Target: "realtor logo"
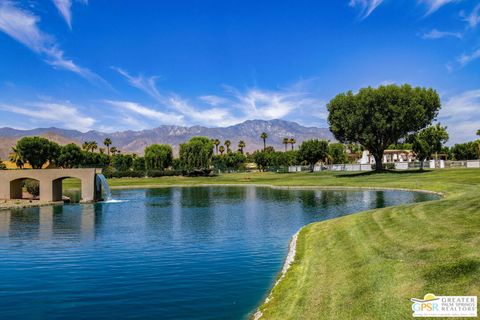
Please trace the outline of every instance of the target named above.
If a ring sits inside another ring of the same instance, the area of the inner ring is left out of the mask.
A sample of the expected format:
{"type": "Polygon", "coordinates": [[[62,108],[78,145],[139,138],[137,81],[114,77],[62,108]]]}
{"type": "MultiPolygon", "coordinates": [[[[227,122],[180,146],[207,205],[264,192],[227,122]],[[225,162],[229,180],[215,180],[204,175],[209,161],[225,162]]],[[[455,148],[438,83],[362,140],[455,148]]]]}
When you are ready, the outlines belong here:
{"type": "Polygon", "coordinates": [[[436,296],[432,293],[428,293],[421,299],[411,298],[413,315],[415,317],[477,317],[477,296],[436,296]]]}

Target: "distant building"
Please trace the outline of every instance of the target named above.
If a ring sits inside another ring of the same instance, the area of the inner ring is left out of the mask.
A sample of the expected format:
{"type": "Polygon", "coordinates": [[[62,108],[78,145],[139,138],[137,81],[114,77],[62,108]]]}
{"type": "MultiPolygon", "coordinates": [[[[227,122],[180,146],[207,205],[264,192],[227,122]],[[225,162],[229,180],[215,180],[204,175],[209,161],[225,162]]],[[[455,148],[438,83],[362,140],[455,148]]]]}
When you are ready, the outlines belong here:
{"type": "MultiPolygon", "coordinates": [[[[408,162],[412,162],[416,160],[415,154],[410,150],[385,150],[384,153],[382,163],[408,162]]],[[[368,150],[364,150],[361,158],[356,163],[363,164],[375,164],[375,160],[373,156],[369,152],[368,150]]]]}

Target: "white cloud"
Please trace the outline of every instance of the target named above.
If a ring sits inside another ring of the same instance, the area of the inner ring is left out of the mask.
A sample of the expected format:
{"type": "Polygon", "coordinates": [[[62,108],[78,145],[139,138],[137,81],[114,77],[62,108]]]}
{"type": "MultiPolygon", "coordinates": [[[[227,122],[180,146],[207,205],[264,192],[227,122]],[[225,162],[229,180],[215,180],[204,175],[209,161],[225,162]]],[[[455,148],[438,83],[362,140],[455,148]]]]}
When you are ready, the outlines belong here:
{"type": "Polygon", "coordinates": [[[480,89],[478,90],[473,90],[464,92],[449,98],[444,102],[438,118],[441,123],[447,125],[450,136],[450,141],[455,143],[469,141],[476,139],[475,135],[477,130],[480,129],[480,89]]]}
{"type": "Polygon", "coordinates": [[[53,0],[54,4],[57,8],[59,12],[62,16],[69,27],[71,30],[71,11],[72,1],[70,0],[53,0]]]}
{"type": "Polygon", "coordinates": [[[64,53],[59,47],[54,37],[41,31],[38,26],[40,18],[30,12],[17,7],[12,2],[7,0],[0,3],[0,30],[7,34],[33,51],[43,57],[46,62],[54,67],[75,73],[91,81],[99,83],[106,84],[106,81],[99,76],[88,69],[80,66],[76,64],[71,60],[64,57],[64,53]]]}
{"type": "MultiPolygon", "coordinates": [[[[105,103],[118,108],[137,114],[154,121],[158,124],[176,124],[180,125],[183,124],[183,116],[170,113],[165,113],[143,105],[133,102],[129,101],[125,101],[105,100],[105,103]]],[[[135,121],[133,118],[127,118],[130,122],[135,121]]]]}
{"type": "Polygon", "coordinates": [[[480,22],[480,14],[479,16],[480,8],[480,2],[479,4],[475,6],[471,13],[468,15],[467,16],[463,10],[460,14],[468,24],[469,28],[475,28],[480,22]]]}
{"type": "Polygon", "coordinates": [[[350,0],[349,5],[352,7],[360,7],[361,12],[360,16],[362,20],[368,17],[383,1],[384,0],[350,0]]]}
{"type": "Polygon", "coordinates": [[[419,0],[420,3],[424,3],[427,7],[427,10],[426,15],[429,15],[435,12],[445,5],[449,4],[450,3],[458,2],[460,0],[419,0]]]}
{"type": "MultiPolygon", "coordinates": [[[[303,108],[319,110],[319,106],[325,106],[323,101],[302,90],[303,86],[310,81],[300,81],[285,89],[274,91],[270,91],[253,88],[242,92],[232,87],[225,86],[226,90],[225,95],[203,95],[192,100],[186,99],[174,93],[163,94],[157,89],[155,81],[158,77],[133,76],[119,68],[113,68],[124,77],[130,85],[141,90],[150,96],[161,106],[172,110],[182,116],[186,124],[197,124],[209,126],[230,126],[251,119],[263,119],[268,120],[284,118],[303,108]]],[[[318,117],[324,120],[325,116],[322,115],[318,117]]]]}
{"type": "Polygon", "coordinates": [[[125,78],[130,85],[146,93],[157,101],[161,101],[165,99],[159,92],[156,86],[156,80],[160,78],[158,76],[146,77],[142,75],[136,76],[136,77],[131,75],[123,69],[116,67],[110,67],[116,71],[125,78]]]}
{"type": "Polygon", "coordinates": [[[461,67],[463,67],[475,60],[479,58],[480,58],[480,49],[478,49],[469,54],[462,54],[459,58],[458,56],[457,61],[461,67]]]}
{"type": "Polygon", "coordinates": [[[95,122],[93,118],[84,115],[80,113],[77,107],[67,103],[47,102],[37,102],[35,103],[29,103],[23,106],[0,104],[0,109],[3,112],[8,112],[24,116],[25,119],[36,122],[40,121],[41,125],[59,125],[64,128],[85,131],[91,130],[95,122]]]}
{"type": "Polygon", "coordinates": [[[422,33],[422,38],[425,39],[437,39],[449,37],[453,37],[456,38],[461,39],[463,35],[459,32],[454,32],[440,31],[436,29],[432,29],[432,30],[423,34],[422,33]]]}

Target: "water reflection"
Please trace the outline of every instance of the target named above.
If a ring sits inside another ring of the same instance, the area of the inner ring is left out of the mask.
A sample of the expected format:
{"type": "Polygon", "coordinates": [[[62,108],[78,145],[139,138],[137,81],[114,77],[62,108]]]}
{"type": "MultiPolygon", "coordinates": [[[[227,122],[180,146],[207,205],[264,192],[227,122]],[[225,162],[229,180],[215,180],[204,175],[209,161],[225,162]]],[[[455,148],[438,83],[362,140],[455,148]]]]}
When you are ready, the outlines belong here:
{"type": "Polygon", "coordinates": [[[45,206],[34,208],[7,210],[0,211],[0,241],[4,239],[28,241],[29,240],[39,240],[46,241],[54,239],[69,240],[93,240],[95,237],[95,231],[101,223],[101,215],[102,207],[94,204],[82,204],[84,205],[58,206],[45,206]]]}

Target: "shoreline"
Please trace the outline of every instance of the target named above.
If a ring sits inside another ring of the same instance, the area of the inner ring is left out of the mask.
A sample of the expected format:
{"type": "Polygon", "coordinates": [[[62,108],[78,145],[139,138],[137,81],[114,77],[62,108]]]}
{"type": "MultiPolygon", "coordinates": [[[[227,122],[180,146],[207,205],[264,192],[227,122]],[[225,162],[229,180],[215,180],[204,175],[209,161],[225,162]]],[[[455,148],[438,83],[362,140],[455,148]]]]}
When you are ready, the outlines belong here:
{"type": "Polygon", "coordinates": [[[295,261],[296,251],[298,236],[301,231],[305,226],[304,226],[291,237],[289,245],[289,249],[283,265],[282,269],[279,274],[280,275],[273,286],[270,290],[268,295],[260,305],[255,312],[252,317],[253,320],[258,320],[263,316],[262,312],[259,307],[268,302],[271,298],[272,293],[275,288],[283,279],[286,275],[288,270],[291,266],[294,261],[295,261]]]}

